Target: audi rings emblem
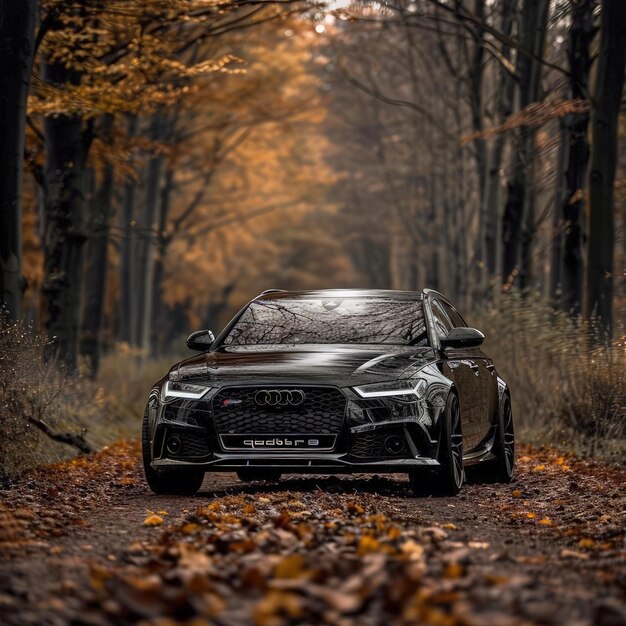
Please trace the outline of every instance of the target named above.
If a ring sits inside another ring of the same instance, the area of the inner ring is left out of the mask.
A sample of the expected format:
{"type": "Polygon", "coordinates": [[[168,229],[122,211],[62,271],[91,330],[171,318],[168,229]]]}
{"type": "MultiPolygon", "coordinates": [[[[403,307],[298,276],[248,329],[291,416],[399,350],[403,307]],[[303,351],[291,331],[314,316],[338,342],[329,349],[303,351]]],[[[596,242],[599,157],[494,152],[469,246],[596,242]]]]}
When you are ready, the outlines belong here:
{"type": "Polygon", "coordinates": [[[275,390],[270,389],[266,390],[261,390],[257,391],[254,398],[257,405],[262,406],[270,406],[274,407],[289,406],[299,406],[303,404],[306,398],[305,394],[301,389],[281,390],[275,390]]]}

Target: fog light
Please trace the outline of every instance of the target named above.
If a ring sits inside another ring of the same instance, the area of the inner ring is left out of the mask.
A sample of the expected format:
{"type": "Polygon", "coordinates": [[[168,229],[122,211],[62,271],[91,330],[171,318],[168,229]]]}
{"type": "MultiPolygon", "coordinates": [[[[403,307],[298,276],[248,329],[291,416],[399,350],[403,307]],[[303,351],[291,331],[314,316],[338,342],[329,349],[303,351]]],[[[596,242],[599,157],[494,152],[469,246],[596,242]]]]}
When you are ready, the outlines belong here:
{"type": "Polygon", "coordinates": [[[181,452],[182,446],[182,442],[178,436],[172,436],[167,439],[166,446],[167,451],[171,454],[176,455],[181,452]]]}
{"type": "Polygon", "coordinates": [[[404,439],[397,435],[391,435],[386,438],[384,442],[385,450],[390,453],[396,454],[404,450],[405,444],[404,439]]]}

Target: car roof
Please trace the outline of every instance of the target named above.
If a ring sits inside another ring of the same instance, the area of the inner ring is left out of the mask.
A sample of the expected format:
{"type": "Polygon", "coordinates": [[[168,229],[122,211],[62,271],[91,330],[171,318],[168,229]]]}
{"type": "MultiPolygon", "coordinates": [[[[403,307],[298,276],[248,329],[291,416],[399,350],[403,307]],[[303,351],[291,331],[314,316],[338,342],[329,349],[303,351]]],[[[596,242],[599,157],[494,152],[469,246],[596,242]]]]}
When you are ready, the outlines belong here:
{"type": "Polygon", "coordinates": [[[417,291],[388,290],[380,289],[332,289],[297,291],[289,291],[274,289],[263,291],[254,300],[307,299],[332,298],[382,298],[392,300],[412,300],[416,301],[422,299],[422,293],[417,291]]]}

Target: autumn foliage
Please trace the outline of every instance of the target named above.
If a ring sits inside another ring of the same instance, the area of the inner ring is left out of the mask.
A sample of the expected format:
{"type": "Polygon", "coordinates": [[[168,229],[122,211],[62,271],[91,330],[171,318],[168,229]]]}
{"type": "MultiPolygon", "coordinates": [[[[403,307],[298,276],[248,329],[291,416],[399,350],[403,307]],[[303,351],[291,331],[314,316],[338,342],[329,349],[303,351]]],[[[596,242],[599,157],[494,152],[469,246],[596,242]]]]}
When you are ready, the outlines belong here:
{"type": "MultiPolygon", "coordinates": [[[[460,498],[412,498],[406,480],[390,478],[291,478],[278,485],[255,483],[244,487],[229,475],[210,477],[197,498],[159,498],[147,497],[140,470],[137,445],[120,442],[88,459],[78,459],[41,470],[0,498],[0,575],[18,559],[27,581],[39,575],[35,563],[42,560],[50,566],[31,597],[46,597],[45,612],[56,619],[101,624],[250,623],[266,626],[306,623],[346,624],[415,623],[439,625],[613,623],[623,609],[618,598],[624,536],[619,517],[623,506],[623,472],[548,449],[521,449],[517,481],[506,487],[470,484],[460,498]],[[55,586],[51,578],[55,563],[63,563],[63,575],[55,586]]],[[[29,606],[19,592],[20,580],[0,578],[0,588],[9,624],[17,623],[29,611],[40,611],[42,605],[29,606]]]]}

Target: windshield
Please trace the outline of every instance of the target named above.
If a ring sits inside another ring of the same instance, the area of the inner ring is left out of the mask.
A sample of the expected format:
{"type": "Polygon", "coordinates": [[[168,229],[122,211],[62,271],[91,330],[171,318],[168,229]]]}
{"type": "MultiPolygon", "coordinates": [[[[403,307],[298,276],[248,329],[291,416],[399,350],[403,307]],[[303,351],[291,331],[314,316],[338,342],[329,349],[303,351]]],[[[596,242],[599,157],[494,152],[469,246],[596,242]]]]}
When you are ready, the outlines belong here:
{"type": "Polygon", "coordinates": [[[324,299],[302,298],[255,301],[251,303],[223,341],[223,345],[310,344],[371,344],[426,345],[426,332],[421,301],[370,297],[366,298],[324,299]]]}

